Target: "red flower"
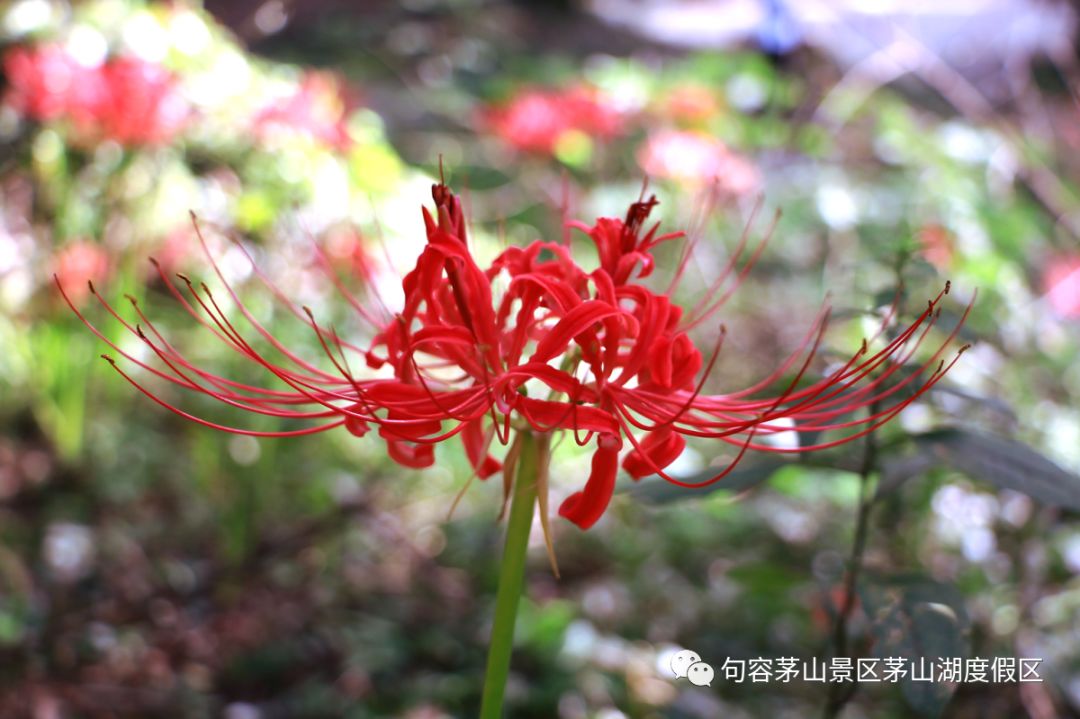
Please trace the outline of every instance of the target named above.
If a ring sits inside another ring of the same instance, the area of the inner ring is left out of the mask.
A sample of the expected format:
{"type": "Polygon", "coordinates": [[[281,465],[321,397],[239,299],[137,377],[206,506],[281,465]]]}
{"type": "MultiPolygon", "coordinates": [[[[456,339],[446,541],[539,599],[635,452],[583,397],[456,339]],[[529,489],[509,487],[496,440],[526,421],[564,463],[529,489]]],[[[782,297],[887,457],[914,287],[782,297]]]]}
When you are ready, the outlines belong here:
{"type": "Polygon", "coordinates": [[[108,274],[109,266],[107,254],[100,245],[89,241],[75,241],[66,245],[56,253],[53,259],[53,271],[59,282],[68,287],[71,301],[80,304],[85,300],[93,283],[103,281],[108,274]]]}
{"type": "Polygon", "coordinates": [[[622,114],[600,92],[588,87],[575,87],[567,90],[528,90],[520,93],[502,105],[488,108],[481,113],[481,123],[504,141],[520,150],[552,155],[560,141],[570,133],[579,132],[591,137],[609,138],[619,134],[623,125],[622,114]]]}
{"type": "Polygon", "coordinates": [[[95,109],[106,89],[99,68],[81,64],[62,47],[57,45],[45,45],[37,47],[16,46],[5,52],[2,68],[10,86],[3,100],[17,111],[35,120],[47,121],[68,118],[80,126],[93,121],[95,109]]]}
{"type": "MultiPolygon", "coordinates": [[[[461,204],[443,184],[434,187],[435,213],[423,210],[428,242],[403,283],[405,306],[397,316],[382,318],[349,295],[350,305],[377,330],[369,346],[352,345],[316,322],[309,311],[287,306],[310,325],[325,351],[328,369],[303,360],[261,326],[225,284],[247,322],[283,358],[279,361],[256,349],[223,312],[211,292],[183,278],[190,300],[162,274],[177,298],[221,340],[280,379],[285,389],[265,389],[229,380],[196,367],[161,335],[136,304],[140,325],[126,323],[163,362],[161,368],[142,363],[106,339],[115,350],[164,380],[258,414],[316,422],[295,430],[264,432],[225,427],[194,417],[173,406],[114,364],[126,379],[164,407],[207,425],[236,432],[274,436],[307,434],[343,425],[357,436],[376,426],[394,460],[412,468],[432,465],[434,444],[458,435],[478,476],[487,478],[501,467],[489,451],[493,440],[509,445],[512,430],[569,431],[580,445],[594,445],[589,480],[563,503],[558,512],[584,529],[594,524],[608,506],[619,464],[634,478],[656,473],[679,486],[697,486],[669,476],[663,471],[683,450],[687,437],[709,438],[733,445],[736,458],[707,483],[721,480],[748,451],[802,452],[829,448],[860,437],[882,425],[940,380],[948,367],[941,358],[956,331],[912,372],[901,373],[933,325],[945,288],[912,323],[874,352],[865,343],[848,361],[817,382],[803,383],[826,326],[825,310],[798,350],[754,386],[735,392],[707,395],[702,388],[719,352],[720,341],[706,360],[687,333],[710,319],[749,270],[761,247],[737,270],[745,239],[719,279],[688,312],[673,303],[670,292],[658,293],[641,282],[654,270],[653,248],[682,236],[645,226],[656,199],[634,203],[624,219],[602,218],[590,226],[577,224],[597,246],[601,267],[588,272],[575,263],[568,244],[541,241],[503,251],[486,270],[477,265],[470,251],[461,204]],[[791,430],[792,420],[803,431],[839,433],[798,448],[777,448],[760,438],[791,430]],[[393,377],[374,379],[354,373],[358,355],[372,368],[388,368],[393,377]],[[874,408],[862,417],[857,409],[874,408]]],[[[686,248],[679,268],[685,265],[693,247],[686,248]]]]}
{"type": "Polygon", "coordinates": [[[70,120],[79,134],[95,139],[106,138],[127,145],[157,144],[169,141],[187,119],[188,105],[177,89],[175,78],[161,66],[135,58],[117,58],[104,65],[91,67],[82,65],[59,46],[46,45],[37,48],[15,47],[4,56],[4,71],[12,84],[4,100],[18,111],[33,119],[41,121],[70,120]]]}
{"type": "Polygon", "coordinates": [[[115,59],[106,64],[102,70],[107,92],[102,94],[95,112],[99,135],[125,145],[165,144],[182,128],[188,117],[188,104],[179,91],[175,77],[162,66],[133,57],[115,59]]]}
{"type": "Polygon", "coordinates": [[[306,75],[295,93],[265,108],[257,114],[254,121],[257,134],[264,139],[286,133],[294,133],[305,135],[336,149],[345,149],[352,143],[346,128],[346,106],[341,96],[340,83],[330,75],[311,72],[306,75]]]}

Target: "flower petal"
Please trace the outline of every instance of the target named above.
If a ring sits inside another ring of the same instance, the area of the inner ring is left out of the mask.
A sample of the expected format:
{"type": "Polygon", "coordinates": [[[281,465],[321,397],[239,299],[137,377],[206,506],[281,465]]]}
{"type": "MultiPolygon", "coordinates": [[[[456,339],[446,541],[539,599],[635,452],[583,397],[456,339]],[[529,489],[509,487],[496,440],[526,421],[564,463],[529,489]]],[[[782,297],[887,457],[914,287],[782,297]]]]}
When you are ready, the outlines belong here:
{"type": "Polygon", "coordinates": [[[420,469],[432,466],[434,462],[434,446],[430,444],[419,444],[397,440],[387,440],[388,453],[393,460],[404,466],[420,469]]]}
{"type": "Polygon", "coordinates": [[[577,405],[573,403],[533,399],[519,395],[516,407],[526,421],[537,431],[550,431],[556,429],[570,429],[587,432],[596,432],[602,435],[617,438],[620,430],[618,422],[612,414],[597,407],[586,405],[577,405]]]}
{"type": "Polygon", "coordinates": [[[669,465],[681,454],[685,447],[685,439],[679,434],[672,431],[669,426],[649,433],[639,445],[624,458],[622,465],[625,471],[636,480],[664,469],[669,465]]]}
{"type": "Polygon", "coordinates": [[[574,338],[590,329],[597,322],[622,314],[621,309],[597,300],[588,300],[571,309],[543,338],[538,344],[530,361],[546,362],[564,352],[574,338]]]}
{"type": "Polygon", "coordinates": [[[618,445],[601,439],[600,446],[593,455],[591,473],[584,490],[574,493],[563,502],[558,513],[584,530],[590,528],[602,515],[609,503],[613,492],[618,464],[618,445]]]}
{"type": "Polygon", "coordinates": [[[466,423],[461,435],[463,444],[470,463],[479,479],[485,479],[499,471],[502,467],[500,462],[487,453],[492,439],[492,434],[484,431],[483,426],[484,418],[479,418],[466,423]]]}

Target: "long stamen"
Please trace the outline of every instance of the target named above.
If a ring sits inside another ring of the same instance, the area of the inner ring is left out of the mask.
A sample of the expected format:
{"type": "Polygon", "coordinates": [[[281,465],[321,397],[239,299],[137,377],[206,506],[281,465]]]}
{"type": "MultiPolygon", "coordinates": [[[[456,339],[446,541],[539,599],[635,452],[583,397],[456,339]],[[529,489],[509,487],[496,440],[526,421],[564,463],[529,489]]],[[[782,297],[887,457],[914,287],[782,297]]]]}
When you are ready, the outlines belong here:
{"type": "Polygon", "coordinates": [[[344,418],[331,423],[296,430],[278,431],[264,431],[250,430],[223,425],[201,418],[186,412],[165,401],[155,394],[150,392],[120,368],[111,356],[104,354],[100,356],[107,361],[126,381],[147,397],[164,408],[182,417],[207,427],[236,434],[258,437],[290,437],[307,435],[329,430],[341,426],[345,423],[344,418]]]}

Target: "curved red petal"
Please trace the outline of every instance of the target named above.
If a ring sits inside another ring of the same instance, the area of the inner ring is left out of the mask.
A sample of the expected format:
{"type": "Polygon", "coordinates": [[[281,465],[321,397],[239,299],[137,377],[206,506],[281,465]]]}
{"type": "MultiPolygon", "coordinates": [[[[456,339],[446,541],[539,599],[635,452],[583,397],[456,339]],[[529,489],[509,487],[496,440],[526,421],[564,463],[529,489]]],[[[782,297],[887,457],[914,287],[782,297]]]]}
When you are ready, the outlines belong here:
{"type": "Polygon", "coordinates": [[[668,428],[664,428],[649,433],[640,444],[640,449],[636,448],[625,457],[622,464],[624,470],[632,477],[636,479],[655,473],[657,469],[664,469],[677,459],[684,449],[686,444],[684,437],[668,428]]]}
{"type": "Polygon", "coordinates": [[[618,463],[618,447],[605,446],[606,442],[601,442],[601,446],[596,451],[593,456],[590,476],[583,491],[576,492],[565,500],[560,507],[559,514],[584,530],[588,529],[596,523],[606,509],[613,493],[618,463]]]}
{"type": "Polygon", "coordinates": [[[387,447],[388,453],[393,460],[404,466],[420,469],[432,466],[434,462],[434,446],[429,444],[417,444],[409,442],[396,440],[387,440],[387,447]]]}
{"type": "Polygon", "coordinates": [[[487,453],[492,439],[492,434],[484,431],[482,417],[465,424],[462,434],[462,442],[469,460],[477,476],[481,479],[485,479],[501,470],[502,464],[487,453]]]}

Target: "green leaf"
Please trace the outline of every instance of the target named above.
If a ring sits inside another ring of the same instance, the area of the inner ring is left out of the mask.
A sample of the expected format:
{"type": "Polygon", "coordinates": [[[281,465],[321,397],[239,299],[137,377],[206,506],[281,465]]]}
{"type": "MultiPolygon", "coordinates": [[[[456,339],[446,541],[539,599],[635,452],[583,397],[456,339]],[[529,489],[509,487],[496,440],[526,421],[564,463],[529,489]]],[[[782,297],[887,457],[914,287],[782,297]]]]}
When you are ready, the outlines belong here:
{"type": "Polygon", "coordinates": [[[574,607],[569,601],[553,600],[540,604],[523,597],[520,605],[514,641],[516,646],[528,646],[548,654],[555,654],[561,648],[566,630],[575,617],[574,607]]]}
{"type": "Polygon", "coordinates": [[[958,588],[917,575],[874,576],[865,574],[858,587],[859,597],[870,624],[870,632],[874,640],[873,653],[877,658],[901,657],[907,660],[907,671],[899,682],[906,702],[922,716],[939,716],[951,697],[956,686],[946,682],[913,680],[912,661],[924,668],[915,671],[930,671],[935,678],[938,674],[937,663],[938,659],[965,658],[968,653],[968,634],[971,624],[962,595],[958,588]]]}
{"type": "Polygon", "coordinates": [[[1065,470],[1030,446],[1014,440],[964,429],[946,429],[915,436],[916,452],[897,461],[892,469],[886,463],[879,495],[898,486],[907,479],[918,475],[936,463],[944,464],[976,481],[988,482],[996,487],[1023,493],[1044,504],[1080,511],[1080,476],[1065,470]],[[895,475],[890,480],[890,471],[895,475]]]}
{"type": "Polygon", "coordinates": [[[452,184],[457,184],[470,191],[485,191],[497,189],[511,183],[513,179],[507,174],[499,170],[479,165],[468,165],[453,169],[450,180],[452,184]]]}
{"type": "MultiPolygon", "coordinates": [[[[719,491],[740,492],[750,489],[766,481],[781,467],[787,466],[790,462],[768,457],[757,459],[745,459],[723,479],[703,487],[689,488],[673,484],[656,475],[645,478],[634,484],[620,490],[636,499],[651,504],[665,504],[686,499],[697,498],[719,491]]],[[[679,480],[694,484],[706,482],[724,469],[712,467],[679,480]]]]}
{"type": "Polygon", "coordinates": [[[933,454],[925,452],[917,452],[898,456],[889,457],[881,461],[880,479],[877,484],[875,495],[876,500],[896,490],[908,480],[918,477],[938,465],[939,461],[933,454]]]}

